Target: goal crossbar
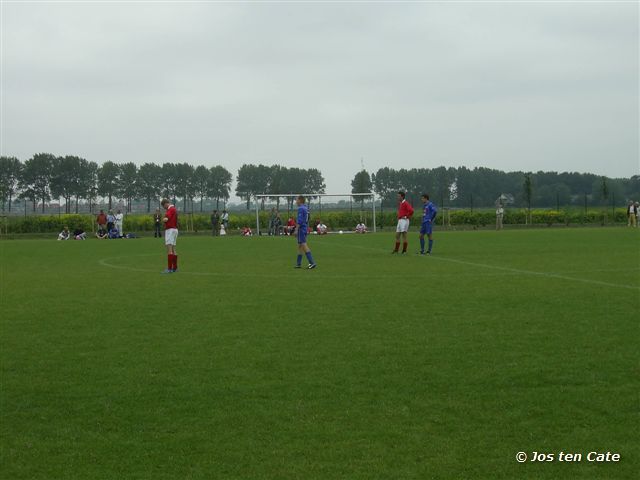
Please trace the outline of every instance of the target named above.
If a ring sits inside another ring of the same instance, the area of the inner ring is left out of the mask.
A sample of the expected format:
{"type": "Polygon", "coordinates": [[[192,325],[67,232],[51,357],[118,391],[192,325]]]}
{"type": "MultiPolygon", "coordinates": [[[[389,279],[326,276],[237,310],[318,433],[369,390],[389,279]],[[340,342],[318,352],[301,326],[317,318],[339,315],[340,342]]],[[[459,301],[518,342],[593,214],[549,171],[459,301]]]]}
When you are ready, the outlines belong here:
{"type": "Polygon", "coordinates": [[[254,195],[256,207],[256,234],[260,236],[259,204],[258,199],[271,198],[282,198],[303,196],[307,198],[341,197],[368,197],[372,199],[372,209],[373,215],[372,222],[373,232],[377,232],[376,225],[376,196],[374,192],[367,193],[356,193],[334,194],[320,194],[316,193],[288,194],[285,193],[281,194],[258,194],[254,195]]]}

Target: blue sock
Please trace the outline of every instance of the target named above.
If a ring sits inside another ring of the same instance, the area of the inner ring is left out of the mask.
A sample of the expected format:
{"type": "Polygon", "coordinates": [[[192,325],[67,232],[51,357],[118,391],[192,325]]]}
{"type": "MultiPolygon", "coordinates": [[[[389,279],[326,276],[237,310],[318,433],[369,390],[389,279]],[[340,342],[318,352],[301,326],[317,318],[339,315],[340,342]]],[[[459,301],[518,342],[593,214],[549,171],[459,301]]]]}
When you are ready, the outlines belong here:
{"type": "Polygon", "coordinates": [[[302,262],[302,256],[303,255],[299,254],[297,256],[297,266],[300,266],[302,262]]]}
{"type": "Polygon", "coordinates": [[[424,253],[425,249],[425,242],[424,238],[420,238],[419,240],[420,240],[421,253],[424,253]]]}
{"type": "Polygon", "coordinates": [[[434,241],[430,239],[428,242],[428,252],[430,253],[432,250],[433,243],[434,241]]]}
{"type": "Polygon", "coordinates": [[[313,259],[312,255],[310,251],[306,252],[306,257],[310,265],[315,263],[313,259]]]}

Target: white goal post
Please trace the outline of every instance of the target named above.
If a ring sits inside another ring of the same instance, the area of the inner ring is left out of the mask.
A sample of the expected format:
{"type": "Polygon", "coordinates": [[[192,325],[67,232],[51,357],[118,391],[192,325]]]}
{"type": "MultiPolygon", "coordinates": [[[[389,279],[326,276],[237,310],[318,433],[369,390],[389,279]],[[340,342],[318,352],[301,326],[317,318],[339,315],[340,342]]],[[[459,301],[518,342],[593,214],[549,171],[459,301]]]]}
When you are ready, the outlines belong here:
{"type": "Polygon", "coordinates": [[[375,234],[377,230],[376,225],[376,201],[377,201],[375,193],[372,192],[368,193],[356,193],[334,194],[320,194],[316,193],[298,194],[260,194],[254,195],[255,202],[256,224],[256,235],[260,235],[260,221],[259,214],[261,201],[265,199],[284,198],[294,198],[301,195],[308,199],[318,199],[321,206],[323,198],[334,198],[338,197],[347,198],[356,198],[360,197],[364,198],[371,199],[372,219],[372,230],[375,234]]]}

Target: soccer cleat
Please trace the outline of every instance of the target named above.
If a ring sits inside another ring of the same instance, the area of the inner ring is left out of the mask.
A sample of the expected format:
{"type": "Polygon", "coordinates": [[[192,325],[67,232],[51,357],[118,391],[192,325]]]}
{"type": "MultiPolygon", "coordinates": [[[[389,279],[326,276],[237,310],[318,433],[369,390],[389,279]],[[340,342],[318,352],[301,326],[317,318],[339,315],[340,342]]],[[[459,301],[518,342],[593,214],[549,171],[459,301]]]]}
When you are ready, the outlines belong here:
{"type": "Polygon", "coordinates": [[[310,270],[316,268],[317,265],[314,263],[312,264],[310,264],[307,268],[310,270]]]}
{"type": "Polygon", "coordinates": [[[425,252],[417,252],[416,255],[419,256],[424,256],[425,254],[425,252]]]}
{"type": "Polygon", "coordinates": [[[407,253],[408,252],[404,251],[400,254],[403,255],[407,255],[407,253]]]}
{"type": "Polygon", "coordinates": [[[166,269],[160,273],[165,274],[169,274],[174,273],[174,271],[169,269],[166,269]]]}
{"type": "Polygon", "coordinates": [[[427,253],[426,251],[426,255],[431,256],[431,252],[429,250],[427,253]]]}
{"type": "Polygon", "coordinates": [[[295,264],[294,269],[301,269],[301,265],[296,265],[295,264]]]}
{"type": "Polygon", "coordinates": [[[396,250],[395,250],[391,252],[392,256],[393,254],[397,254],[400,253],[396,250]]]}

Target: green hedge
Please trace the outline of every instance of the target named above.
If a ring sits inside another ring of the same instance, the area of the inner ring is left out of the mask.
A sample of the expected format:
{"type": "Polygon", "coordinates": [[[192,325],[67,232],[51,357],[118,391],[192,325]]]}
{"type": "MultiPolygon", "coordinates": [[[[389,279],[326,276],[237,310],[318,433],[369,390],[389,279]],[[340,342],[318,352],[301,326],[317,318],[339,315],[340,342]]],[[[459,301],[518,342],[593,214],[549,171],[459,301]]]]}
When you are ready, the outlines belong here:
{"type": "MultiPolygon", "coordinates": [[[[507,225],[524,225],[530,223],[537,225],[563,225],[627,223],[626,208],[615,209],[615,216],[610,209],[606,211],[606,220],[602,210],[593,210],[586,214],[577,210],[558,211],[550,210],[531,210],[531,222],[527,222],[527,211],[523,209],[512,209],[505,212],[503,223],[507,225]]],[[[449,212],[440,212],[436,221],[439,226],[444,220],[447,225],[456,226],[469,226],[480,227],[496,225],[496,216],[494,210],[482,210],[472,212],[468,210],[457,210],[449,212]]],[[[329,228],[354,228],[360,219],[359,214],[336,212],[322,216],[329,228]]],[[[378,213],[376,217],[377,224],[386,227],[391,226],[395,227],[397,220],[394,212],[386,212],[382,214],[378,213]]],[[[420,211],[416,211],[413,224],[419,222],[420,211]]],[[[371,226],[371,214],[365,216],[368,226],[371,226]]]]}
{"type": "MultiPolygon", "coordinates": [[[[46,233],[58,233],[66,224],[71,230],[81,228],[88,232],[94,231],[94,215],[41,215],[6,217],[2,220],[1,231],[11,234],[46,233]]],[[[561,225],[627,223],[626,208],[615,209],[615,216],[610,209],[606,211],[606,219],[602,210],[592,210],[586,214],[577,210],[556,211],[552,210],[532,210],[531,215],[532,223],[536,225],[561,225]]],[[[340,229],[353,230],[362,217],[371,229],[371,212],[364,212],[361,217],[360,212],[346,212],[328,211],[322,213],[322,221],[332,230],[340,229]]],[[[495,225],[495,212],[491,210],[472,211],[466,210],[456,210],[449,213],[450,225],[480,227],[495,225]]],[[[210,228],[210,214],[181,214],[180,219],[180,229],[198,232],[208,232],[210,228]]],[[[152,215],[147,214],[125,215],[124,228],[125,232],[152,232],[154,227],[152,215]]],[[[228,234],[233,234],[246,225],[254,229],[256,220],[255,213],[238,214],[232,213],[230,218],[228,234]]],[[[505,212],[504,225],[514,224],[525,225],[528,213],[523,209],[510,209],[505,212]]],[[[396,217],[393,211],[376,214],[377,225],[387,229],[396,225],[396,217]]],[[[267,230],[269,212],[260,212],[261,229],[267,230]]],[[[446,213],[440,212],[436,223],[441,224],[446,213]]],[[[414,225],[418,222],[418,218],[414,218],[414,225]]],[[[283,221],[288,220],[284,214],[283,221]]],[[[312,215],[313,220],[318,216],[312,215]]],[[[420,214],[417,210],[416,217],[420,214]]]]}
{"type": "Polygon", "coordinates": [[[22,217],[7,217],[1,229],[3,233],[59,233],[65,225],[72,231],[78,227],[86,231],[92,231],[92,226],[93,216],[73,214],[67,215],[37,215],[22,217]]]}
{"type": "MultiPolygon", "coordinates": [[[[504,225],[522,225],[530,223],[537,225],[565,225],[626,223],[627,219],[626,214],[626,209],[616,209],[614,214],[610,209],[606,211],[606,217],[602,210],[594,210],[586,213],[575,210],[563,210],[559,211],[551,210],[531,210],[531,222],[527,221],[527,211],[523,209],[515,210],[506,210],[503,221],[504,225]]],[[[487,211],[473,212],[460,210],[451,212],[450,217],[451,221],[451,225],[464,225],[481,226],[495,225],[496,219],[495,212],[491,211],[487,211]]],[[[441,217],[438,221],[442,221],[441,217]]]]}

